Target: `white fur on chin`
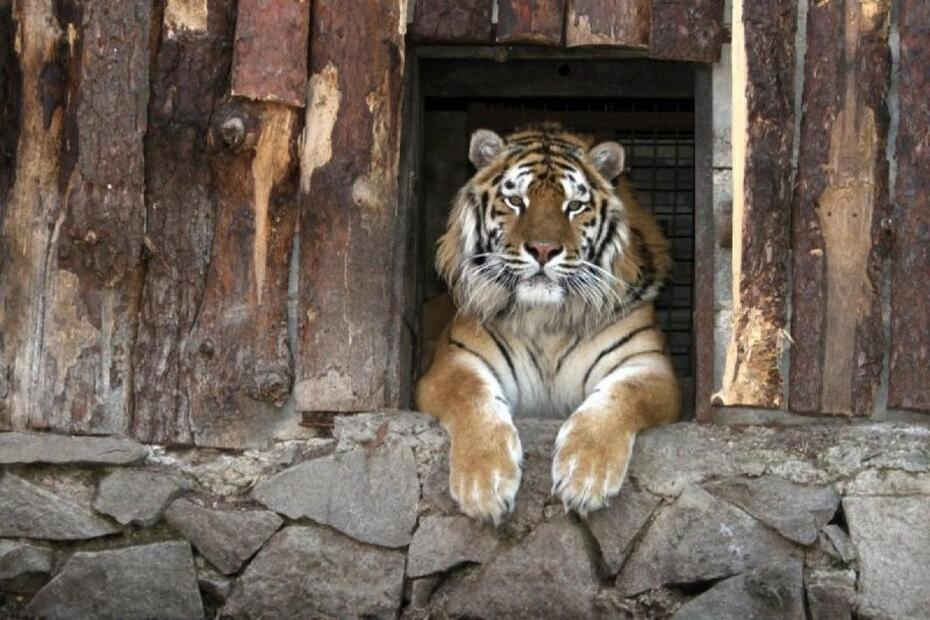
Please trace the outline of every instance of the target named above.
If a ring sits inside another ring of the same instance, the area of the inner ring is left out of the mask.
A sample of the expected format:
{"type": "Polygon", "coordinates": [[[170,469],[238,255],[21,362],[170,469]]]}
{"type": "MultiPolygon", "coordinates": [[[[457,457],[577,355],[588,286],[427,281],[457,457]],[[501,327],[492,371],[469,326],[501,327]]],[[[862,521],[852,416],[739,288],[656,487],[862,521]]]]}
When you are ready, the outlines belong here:
{"type": "Polygon", "coordinates": [[[556,284],[551,282],[538,281],[536,282],[523,282],[517,285],[516,290],[516,297],[518,302],[523,305],[532,306],[543,306],[557,304],[561,304],[565,298],[565,292],[563,288],[556,284]]]}

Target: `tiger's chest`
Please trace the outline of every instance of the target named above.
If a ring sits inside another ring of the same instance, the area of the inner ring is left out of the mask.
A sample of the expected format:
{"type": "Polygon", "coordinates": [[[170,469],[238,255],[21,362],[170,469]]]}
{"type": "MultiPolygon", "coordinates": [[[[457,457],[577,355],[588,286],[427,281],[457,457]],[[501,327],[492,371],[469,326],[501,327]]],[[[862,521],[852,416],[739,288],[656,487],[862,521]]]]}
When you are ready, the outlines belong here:
{"type": "Polygon", "coordinates": [[[569,416],[584,399],[583,373],[579,371],[583,363],[575,354],[585,344],[580,338],[565,334],[542,336],[530,340],[510,341],[509,348],[514,370],[514,381],[504,387],[505,394],[513,406],[513,417],[556,418],[562,419],[569,416]]]}

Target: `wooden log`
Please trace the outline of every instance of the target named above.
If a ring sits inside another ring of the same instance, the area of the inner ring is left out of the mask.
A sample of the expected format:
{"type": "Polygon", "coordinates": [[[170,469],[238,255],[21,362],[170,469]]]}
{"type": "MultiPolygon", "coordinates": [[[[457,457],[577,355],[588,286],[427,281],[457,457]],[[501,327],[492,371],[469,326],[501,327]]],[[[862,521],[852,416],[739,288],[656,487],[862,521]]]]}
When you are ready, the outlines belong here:
{"type": "Polygon", "coordinates": [[[169,2],[160,30],[158,51],[153,63],[152,98],[149,113],[150,130],[145,139],[147,226],[145,249],[146,270],[136,343],[133,353],[134,379],[134,412],[131,431],[134,436],[148,442],[188,444],[194,440],[190,426],[190,397],[182,382],[190,355],[197,355],[197,347],[186,344],[204,298],[216,223],[217,197],[207,140],[211,118],[228,88],[236,1],[214,2],[208,19],[197,12],[185,14],[169,2]]]}
{"type": "Polygon", "coordinates": [[[872,413],[881,373],[884,340],[881,320],[880,285],[883,253],[881,223],[888,213],[888,168],[885,151],[888,132],[888,115],[885,104],[890,81],[890,56],[887,37],[890,12],[890,3],[863,4],[855,0],[812,5],[808,12],[804,102],[793,231],[793,305],[790,388],[790,409],[799,412],[866,416],[872,413]]]}
{"type": "Polygon", "coordinates": [[[403,33],[407,24],[402,0],[379,0],[360,4],[349,14],[341,0],[318,0],[313,4],[311,56],[312,68],[301,157],[300,283],[298,377],[295,393],[298,410],[347,411],[366,410],[399,404],[388,399],[392,390],[386,386],[387,366],[400,337],[393,328],[395,277],[391,268],[395,251],[404,251],[404,237],[398,237],[398,175],[401,128],[401,94],[405,61],[403,33]]]}
{"type": "Polygon", "coordinates": [[[566,46],[606,45],[645,48],[649,47],[652,2],[648,0],[568,0],[566,27],[566,46]]]}
{"type": "Polygon", "coordinates": [[[438,43],[490,43],[492,35],[492,0],[417,0],[414,15],[414,20],[410,30],[411,35],[419,41],[438,43]]]}
{"type": "Polygon", "coordinates": [[[733,332],[728,351],[722,389],[717,395],[721,403],[777,408],[783,405],[783,380],[779,367],[782,356],[787,296],[787,261],[790,235],[791,161],[793,143],[796,6],[793,0],[759,3],[748,0],[734,2],[733,31],[733,124],[732,128],[734,193],[733,208],[733,332]]]}
{"type": "Polygon", "coordinates": [[[557,46],[562,43],[563,23],[565,12],[565,0],[499,0],[497,33],[496,37],[497,43],[524,43],[557,46]]]}
{"type": "Polygon", "coordinates": [[[900,36],[899,103],[899,124],[896,146],[897,168],[893,219],[894,245],[892,257],[892,300],[890,370],[888,407],[930,412],[930,313],[928,309],[926,288],[930,278],[930,158],[930,110],[927,106],[927,94],[930,90],[930,38],[930,13],[925,2],[918,0],[900,0],[896,5],[900,36]]]}
{"type": "MultiPolygon", "coordinates": [[[[719,59],[724,36],[723,20],[724,14],[724,0],[696,0],[692,2],[683,2],[679,0],[652,0],[651,23],[649,46],[651,58],[713,63],[719,59]]],[[[754,9],[775,14],[783,9],[782,3],[774,2],[765,4],[754,9]]],[[[734,28],[736,20],[734,16],[734,28]]]]}
{"type": "Polygon", "coordinates": [[[149,225],[147,273],[135,357],[136,376],[134,434],[143,440],[241,449],[265,443],[286,423],[279,408],[289,395],[294,372],[287,340],[287,277],[296,219],[296,111],[282,104],[249,102],[227,97],[236,2],[214,3],[202,30],[166,21],[153,81],[152,130],[147,139],[149,225]]]}
{"type": "Polygon", "coordinates": [[[124,433],[128,431],[132,380],[130,359],[141,278],[140,260],[144,223],[142,138],[147,127],[150,3],[143,0],[112,2],[26,2],[14,6],[20,32],[20,63],[23,79],[23,98],[15,184],[3,224],[3,244],[10,258],[2,267],[5,356],[11,362],[8,413],[13,428],[45,428],[74,433],[124,433]]]}
{"type": "Polygon", "coordinates": [[[236,21],[236,30],[231,90],[233,94],[257,100],[283,103],[303,107],[306,93],[307,65],[309,26],[309,0],[239,0],[236,21]]]}

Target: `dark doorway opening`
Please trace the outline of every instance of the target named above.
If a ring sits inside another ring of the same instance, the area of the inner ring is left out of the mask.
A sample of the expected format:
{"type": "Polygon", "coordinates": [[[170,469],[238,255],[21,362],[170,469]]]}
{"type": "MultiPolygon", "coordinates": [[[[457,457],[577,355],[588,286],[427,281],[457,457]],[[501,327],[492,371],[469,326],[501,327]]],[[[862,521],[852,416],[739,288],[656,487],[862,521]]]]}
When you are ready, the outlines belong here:
{"type": "Polygon", "coordinates": [[[421,305],[418,362],[420,372],[431,355],[433,344],[453,311],[444,287],[433,268],[435,241],[444,230],[453,195],[474,171],[467,159],[468,136],[477,128],[488,128],[503,133],[528,123],[557,120],[566,128],[594,136],[597,140],[616,139],[627,149],[627,173],[641,203],[653,213],[673,245],[674,271],[656,303],[657,315],[664,328],[683,391],[685,418],[693,416],[695,383],[695,278],[696,166],[702,145],[695,143],[695,82],[693,65],[643,60],[556,60],[540,59],[499,62],[486,60],[421,58],[419,71],[422,153],[418,186],[420,233],[418,268],[421,305]]]}

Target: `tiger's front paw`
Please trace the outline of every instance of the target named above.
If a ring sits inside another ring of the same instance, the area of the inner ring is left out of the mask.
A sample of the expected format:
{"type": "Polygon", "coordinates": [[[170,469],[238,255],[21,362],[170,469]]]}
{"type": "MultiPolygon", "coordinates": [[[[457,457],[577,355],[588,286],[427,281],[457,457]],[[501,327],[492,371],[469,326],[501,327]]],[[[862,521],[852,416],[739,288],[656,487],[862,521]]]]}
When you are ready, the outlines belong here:
{"type": "Polygon", "coordinates": [[[557,437],[552,467],[552,493],[560,498],[566,510],[574,510],[583,516],[606,505],[609,498],[618,494],[624,481],[636,434],[630,429],[617,429],[615,425],[605,423],[595,414],[578,412],[563,424],[557,437]]]}
{"type": "Polygon", "coordinates": [[[478,520],[491,520],[497,526],[503,516],[512,511],[521,479],[522,446],[516,429],[512,424],[499,423],[489,428],[473,429],[466,433],[453,433],[450,463],[450,494],[465,514],[478,520]]]}

